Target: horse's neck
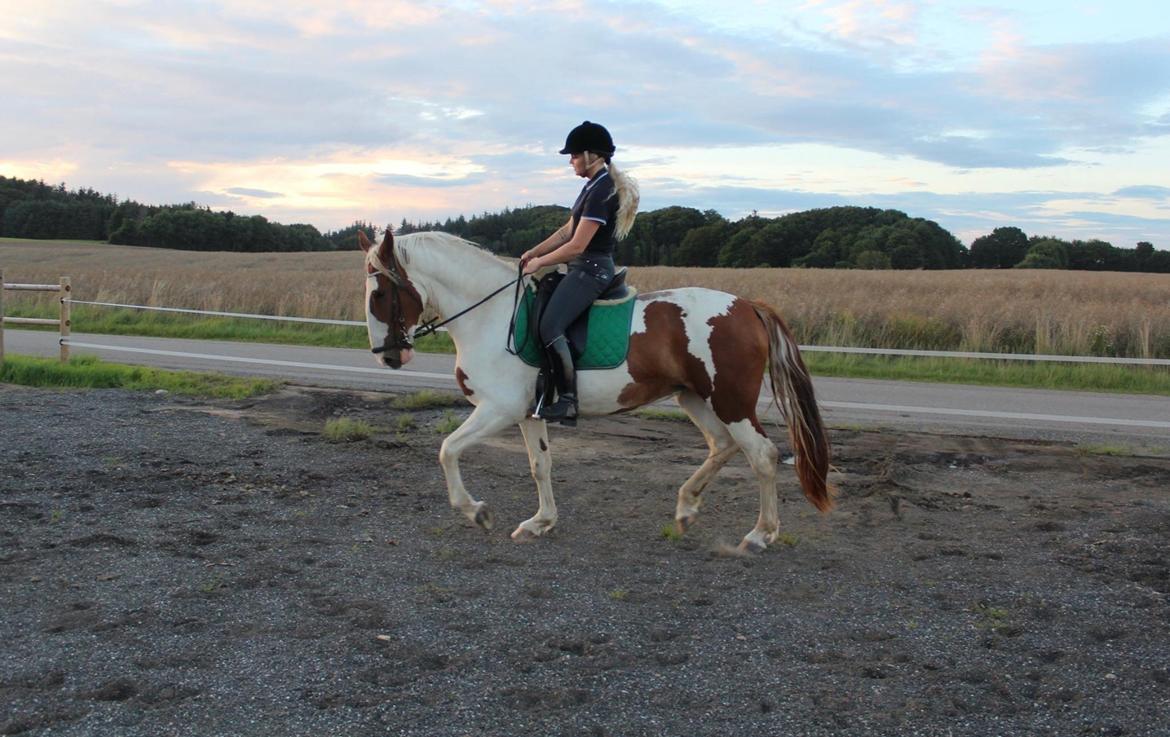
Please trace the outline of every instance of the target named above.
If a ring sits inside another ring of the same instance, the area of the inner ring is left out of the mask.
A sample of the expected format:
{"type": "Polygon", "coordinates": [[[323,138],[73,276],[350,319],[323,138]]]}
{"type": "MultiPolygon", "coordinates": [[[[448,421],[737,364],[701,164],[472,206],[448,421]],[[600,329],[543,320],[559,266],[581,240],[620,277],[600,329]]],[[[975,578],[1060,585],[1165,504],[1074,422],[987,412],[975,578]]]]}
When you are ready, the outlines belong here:
{"type": "MultiPolygon", "coordinates": [[[[444,319],[449,319],[483,299],[515,276],[508,264],[488,254],[477,252],[474,247],[457,242],[444,242],[425,245],[416,249],[405,243],[410,260],[415,262],[412,277],[418,279],[428,294],[429,305],[444,319]]],[[[511,301],[503,294],[499,294],[484,304],[466,313],[447,326],[448,331],[458,346],[467,346],[488,333],[499,332],[486,330],[492,323],[503,324],[510,317],[511,301]]],[[[411,274],[412,266],[407,264],[407,273],[411,274]]]]}

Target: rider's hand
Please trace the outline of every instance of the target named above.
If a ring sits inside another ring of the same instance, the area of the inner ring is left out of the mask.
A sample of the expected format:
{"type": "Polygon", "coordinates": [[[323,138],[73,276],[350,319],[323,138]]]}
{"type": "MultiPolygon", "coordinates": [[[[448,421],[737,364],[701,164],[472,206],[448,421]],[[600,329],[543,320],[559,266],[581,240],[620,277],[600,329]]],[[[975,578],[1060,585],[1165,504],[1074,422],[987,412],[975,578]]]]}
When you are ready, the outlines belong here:
{"type": "Polygon", "coordinates": [[[534,273],[541,267],[538,263],[538,258],[530,256],[527,253],[521,257],[521,264],[523,268],[523,275],[529,275],[534,273]]]}

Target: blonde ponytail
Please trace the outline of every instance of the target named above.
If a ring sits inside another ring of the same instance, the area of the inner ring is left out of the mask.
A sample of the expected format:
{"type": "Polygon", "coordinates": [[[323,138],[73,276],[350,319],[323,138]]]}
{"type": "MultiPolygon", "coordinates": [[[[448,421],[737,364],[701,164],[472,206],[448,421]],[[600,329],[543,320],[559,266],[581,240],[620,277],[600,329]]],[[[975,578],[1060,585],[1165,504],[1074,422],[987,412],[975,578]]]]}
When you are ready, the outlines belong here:
{"type": "Polygon", "coordinates": [[[622,171],[611,161],[608,163],[609,175],[614,181],[616,195],[619,199],[619,203],[615,235],[618,240],[624,239],[632,229],[637,212],[640,197],[639,188],[637,181],[622,171]]]}

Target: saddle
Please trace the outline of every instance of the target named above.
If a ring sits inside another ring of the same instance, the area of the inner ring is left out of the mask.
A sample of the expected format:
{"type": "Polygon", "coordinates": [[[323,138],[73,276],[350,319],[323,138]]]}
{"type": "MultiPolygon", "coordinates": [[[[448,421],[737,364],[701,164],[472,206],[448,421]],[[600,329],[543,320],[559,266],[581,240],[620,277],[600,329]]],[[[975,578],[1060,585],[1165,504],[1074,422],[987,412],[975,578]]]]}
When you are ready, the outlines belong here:
{"type": "MultiPolygon", "coordinates": [[[[616,272],[610,283],[589,308],[570,325],[566,333],[576,370],[605,369],[615,368],[627,359],[630,330],[637,291],[625,283],[627,270],[623,268],[616,272]]],[[[530,287],[525,290],[515,314],[513,349],[529,366],[542,367],[544,355],[537,332],[541,314],[563,274],[554,272],[543,277],[534,289],[530,287]]]]}

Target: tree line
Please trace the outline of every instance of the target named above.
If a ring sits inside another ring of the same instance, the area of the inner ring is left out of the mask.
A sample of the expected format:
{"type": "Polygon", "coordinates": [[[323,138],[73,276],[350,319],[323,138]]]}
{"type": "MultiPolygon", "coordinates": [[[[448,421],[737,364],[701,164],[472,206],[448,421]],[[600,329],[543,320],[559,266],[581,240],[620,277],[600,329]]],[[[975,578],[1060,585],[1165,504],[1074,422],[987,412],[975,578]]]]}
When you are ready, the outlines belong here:
{"type": "MultiPolygon", "coordinates": [[[[790,267],[896,269],[1028,268],[1156,272],[1170,274],[1170,251],[1157,251],[1150,242],[1139,242],[1134,249],[1118,248],[1103,240],[1065,240],[1050,236],[1028,235],[1017,227],[1001,227],[965,246],[939,224],[895,210],[847,206],[808,210],[773,218],[753,215],[731,222],[714,211],[674,206],[639,214],[629,236],[618,244],[615,257],[620,264],[721,267],[790,267]]],[[[501,255],[517,256],[546,237],[566,221],[570,210],[557,206],[531,206],[464,218],[415,223],[404,220],[395,230],[398,234],[437,229],[467,238],[501,255]]]]}
{"type": "MultiPolygon", "coordinates": [[[[1120,248],[1102,240],[1070,241],[1048,236],[1028,235],[1017,227],[1002,227],[974,240],[969,249],[939,224],[895,210],[864,207],[835,207],[809,210],[772,218],[754,214],[733,222],[714,211],[674,206],[640,213],[628,237],[618,244],[617,261],[629,265],[899,269],[1025,268],[1131,271],[1170,273],[1170,251],[1158,251],[1145,240],[1132,249],[1120,248]]],[[[164,206],[145,205],[98,192],[0,176],[0,234],[7,237],[105,240],[111,243],[192,250],[262,251],[316,251],[353,249],[358,229],[373,237],[374,225],[363,221],[324,234],[308,224],[283,225],[259,216],[241,216],[188,203],[164,206]]],[[[568,219],[568,208],[543,204],[433,222],[402,222],[394,229],[398,234],[439,229],[471,240],[500,255],[517,256],[549,235],[568,219]]]]}
{"type": "Polygon", "coordinates": [[[102,240],[115,244],[148,246],[189,250],[240,251],[321,251],[352,247],[357,224],[344,231],[322,234],[316,227],[306,224],[283,225],[260,216],[241,216],[229,211],[216,211],[191,203],[162,206],[147,205],[131,200],[123,200],[88,189],[68,190],[64,183],[50,186],[42,181],[0,177],[0,235],[16,238],[102,240]]]}

